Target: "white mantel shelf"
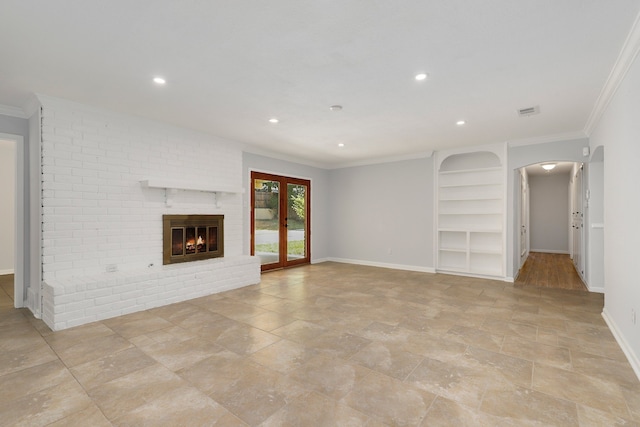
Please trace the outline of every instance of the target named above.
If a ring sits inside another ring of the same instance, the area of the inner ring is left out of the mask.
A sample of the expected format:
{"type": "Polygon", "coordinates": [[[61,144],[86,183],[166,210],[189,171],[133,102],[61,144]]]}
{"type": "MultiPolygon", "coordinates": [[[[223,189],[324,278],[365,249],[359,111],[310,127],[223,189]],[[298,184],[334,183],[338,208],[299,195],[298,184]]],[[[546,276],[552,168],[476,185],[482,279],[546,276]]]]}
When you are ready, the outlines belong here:
{"type": "Polygon", "coordinates": [[[177,192],[178,190],[187,191],[194,191],[205,192],[213,194],[215,203],[218,208],[222,207],[222,204],[218,194],[239,194],[244,193],[244,188],[233,188],[217,187],[213,185],[200,184],[191,182],[179,181],[167,179],[148,179],[140,181],[142,187],[148,188],[163,189],[165,190],[165,205],[170,208],[173,204],[173,197],[177,192]]]}
{"type": "Polygon", "coordinates": [[[239,188],[217,187],[213,185],[201,184],[190,182],[170,180],[168,179],[148,179],[139,181],[143,187],[173,190],[195,191],[215,193],[227,193],[231,194],[244,193],[244,188],[239,188]]]}

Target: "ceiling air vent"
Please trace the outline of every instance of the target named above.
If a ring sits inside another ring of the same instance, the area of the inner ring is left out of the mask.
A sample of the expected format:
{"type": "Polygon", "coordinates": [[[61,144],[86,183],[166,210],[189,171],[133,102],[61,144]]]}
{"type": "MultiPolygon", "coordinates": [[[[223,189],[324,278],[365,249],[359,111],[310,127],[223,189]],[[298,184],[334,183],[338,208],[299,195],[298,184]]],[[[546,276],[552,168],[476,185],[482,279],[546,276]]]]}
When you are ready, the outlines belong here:
{"type": "Polygon", "coordinates": [[[519,116],[522,117],[526,117],[531,116],[537,114],[539,114],[540,110],[539,106],[535,106],[526,108],[518,109],[517,111],[519,116]]]}
{"type": "Polygon", "coordinates": [[[540,107],[541,106],[537,105],[534,107],[520,108],[518,111],[518,115],[521,117],[528,117],[540,113],[540,107]]]}

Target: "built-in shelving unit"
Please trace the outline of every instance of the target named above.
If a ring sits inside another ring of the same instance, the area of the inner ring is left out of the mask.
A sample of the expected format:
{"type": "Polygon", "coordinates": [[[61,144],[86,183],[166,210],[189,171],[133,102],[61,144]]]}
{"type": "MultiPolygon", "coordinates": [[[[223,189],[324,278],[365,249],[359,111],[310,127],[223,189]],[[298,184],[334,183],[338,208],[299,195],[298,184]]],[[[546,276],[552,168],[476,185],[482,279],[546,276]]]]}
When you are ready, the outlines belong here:
{"type": "Polygon", "coordinates": [[[437,267],[438,271],[477,275],[504,277],[505,267],[505,189],[504,148],[500,146],[493,146],[471,151],[440,152],[438,156],[437,191],[437,267]]]}

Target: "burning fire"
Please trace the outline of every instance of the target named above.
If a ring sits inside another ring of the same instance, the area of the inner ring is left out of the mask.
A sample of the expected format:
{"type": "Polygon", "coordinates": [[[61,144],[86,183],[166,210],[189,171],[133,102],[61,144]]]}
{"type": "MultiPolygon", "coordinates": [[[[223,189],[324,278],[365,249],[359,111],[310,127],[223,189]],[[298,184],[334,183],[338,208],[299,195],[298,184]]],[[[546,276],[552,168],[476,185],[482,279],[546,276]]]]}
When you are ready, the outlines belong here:
{"type": "Polygon", "coordinates": [[[202,236],[198,236],[196,243],[192,240],[187,241],[186,243],[186,247],[187,251],[194,251],[197,246],[198,250],[202,249],[205,243],[205,242],[202,236]]]}

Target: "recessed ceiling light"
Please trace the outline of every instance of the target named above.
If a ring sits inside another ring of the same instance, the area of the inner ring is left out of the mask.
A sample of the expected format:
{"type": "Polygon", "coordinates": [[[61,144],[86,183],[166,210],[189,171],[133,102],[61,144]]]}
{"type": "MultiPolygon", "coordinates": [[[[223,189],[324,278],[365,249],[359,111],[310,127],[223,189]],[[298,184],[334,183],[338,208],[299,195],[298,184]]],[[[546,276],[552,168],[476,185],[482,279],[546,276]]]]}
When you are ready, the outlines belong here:
{"type": "Polygon", "coordinates": [[[340,105],[333,105],[328,108],[332,111],[341,111],[343,107],[340,105]]]}
{"type": "Polygon", "coordinates": [[[456,125],[461,126],[465,125],[466,123],[466,121],[462,120],[460,120],[456,122],[456,125]]]}
{"type": "Polygon", "coordinates": [[[428,75],[427,73],[419,73],[415,75],[415,80],[419,81],[423,81],[423,80],[427,79],[428,75]]]}
{"type": "Polygon", "coordinates": [[[340,143],[339,142],[338,147],[342,148],[346,145],[344,143],[340,143]]]}
{"type": "Polygon", "coordinates": [[[269,121],[270,123],[275,124],[279,122],[280,121],[276,118],[273,118],[269,119],[269,121]]]}
{"type": "Polygon", "coordinates": [[[543,164],[541,165],[543,169],[547,170],[545,171],[550,171],[556,167],[556,164],[554,163],[546,163],[548,164],[543,164]]]}
{"type": "Polygon", "coordinates": [[[154,77],[153,80],[153,82],[159,85],[163,85],[166,84],[166,80],[164,78],[160,77],[154,77]]]}

